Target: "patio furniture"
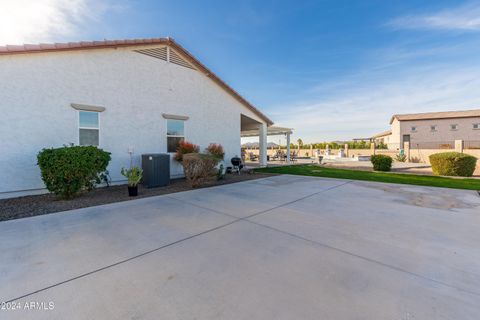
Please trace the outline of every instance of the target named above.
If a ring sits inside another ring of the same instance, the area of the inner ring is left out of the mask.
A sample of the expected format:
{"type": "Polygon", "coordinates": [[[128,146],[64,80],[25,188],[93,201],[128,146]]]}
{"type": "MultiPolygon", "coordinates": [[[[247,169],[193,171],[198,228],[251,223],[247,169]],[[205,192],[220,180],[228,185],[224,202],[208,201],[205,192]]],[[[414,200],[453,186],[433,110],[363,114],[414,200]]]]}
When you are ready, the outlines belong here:
{"type": "Polygon", "coordinates": [[[243,167],[244,167],[242,163],[241,158],[237,157],[233,157],[231,160],[232,168],[232,173],[235,172],[237,172],[240,176],[240,173],[243,167]]]}
{"type": "Polygon", "coordinates": [[[283,152],[281,150],[277,150],[273,156],[272,155],[272,160],[278,160],[282,161],[283,159],[283,152]]]}
{"type": "Polygon", "coordinates": [[[251,153],[250,151],[249,156],[250,161],[256,161],[258,159],[257,155],[255,155],[252,151],[251,153]]]}
{"type": "Polygon", "coordinates": [[[297,152],[293,151],[290,156],[290,161],[293,162],[297,161],[297,154],[298,156],[297,152]]]}

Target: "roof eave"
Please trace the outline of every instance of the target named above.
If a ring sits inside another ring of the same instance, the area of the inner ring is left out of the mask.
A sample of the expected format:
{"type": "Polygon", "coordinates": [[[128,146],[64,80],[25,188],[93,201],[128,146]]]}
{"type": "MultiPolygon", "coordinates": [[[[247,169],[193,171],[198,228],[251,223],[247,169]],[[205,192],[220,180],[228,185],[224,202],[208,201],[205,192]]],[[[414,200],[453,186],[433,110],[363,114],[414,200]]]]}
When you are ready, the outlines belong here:
{"type": "Polygon", "coordinates": [[[268,127],[275,123],[264,114],[251,104],[236,91],[222,80],[213,72],[197,59],[187,50],[179,44],[173,39],[169,37],[169,44],[176,49],[180,51],[190,59],[192,63],[193,63],[206,74],[206,76],[210,78],[215,82],[228,91],[242,103],[252,110],[254,113],[267,123],[268,127]]]}
{"type": "Polygon", "coordinates": [[[77,42],[50,44],[11,46],[0,47],[0,55],[11,55],[37,53],[42,53],[68,51],[114,48],[147,45],[157,45],[161,44],[171,46],[183,54],[199,69],[207,76],[238,100],[241,103],[266,122],[267,126],[273,125],[273,121],[245,99],[236,91],[222,80],[189,52],[172,38],[168,37],[166,38],[138,39],[126,40],[111,40],[97,41],[77,42]]]}

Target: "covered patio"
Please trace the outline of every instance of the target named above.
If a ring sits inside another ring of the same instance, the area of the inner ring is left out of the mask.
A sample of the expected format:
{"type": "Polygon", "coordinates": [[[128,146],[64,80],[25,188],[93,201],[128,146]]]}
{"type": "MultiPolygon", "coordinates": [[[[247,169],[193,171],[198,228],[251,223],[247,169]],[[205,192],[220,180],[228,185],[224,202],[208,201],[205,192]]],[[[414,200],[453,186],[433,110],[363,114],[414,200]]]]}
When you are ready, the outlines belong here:
{"type": "Polygon", "coordinates": [[[267,166],[267,147],[268,149],[267,140],[267,136],[278,136],[282,135],[286,137],[286,163],[291,163],[290,154],[290,136],[293,132],[293,129],[289,128],[272,126],[267,126],[250,118],[246,116],[242,115],[241,122],[241,138],[252,137],[258,137],[259,147],[259,166],[267,166]]]}

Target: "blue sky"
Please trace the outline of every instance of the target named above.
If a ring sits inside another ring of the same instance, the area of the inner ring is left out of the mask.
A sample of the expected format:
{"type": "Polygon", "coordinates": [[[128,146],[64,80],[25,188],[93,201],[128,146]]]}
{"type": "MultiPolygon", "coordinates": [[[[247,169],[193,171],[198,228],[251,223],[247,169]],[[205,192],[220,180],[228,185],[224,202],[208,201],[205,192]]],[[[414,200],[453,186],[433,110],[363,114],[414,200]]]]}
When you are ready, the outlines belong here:
{"type": "Polygon", "coordinates": [[[0,0],[0,43],[5,44],[108,39],[141,38],[172,36],[251,102],[272,118],[277,125],[295,128],[295,139],[299,137],[306,142],[346,139],[368,136],[387,129],[390,116],[395,113],[422,112],[480,108],[480,2],[440,1],[215,1],[38,0],[0,0]]]}

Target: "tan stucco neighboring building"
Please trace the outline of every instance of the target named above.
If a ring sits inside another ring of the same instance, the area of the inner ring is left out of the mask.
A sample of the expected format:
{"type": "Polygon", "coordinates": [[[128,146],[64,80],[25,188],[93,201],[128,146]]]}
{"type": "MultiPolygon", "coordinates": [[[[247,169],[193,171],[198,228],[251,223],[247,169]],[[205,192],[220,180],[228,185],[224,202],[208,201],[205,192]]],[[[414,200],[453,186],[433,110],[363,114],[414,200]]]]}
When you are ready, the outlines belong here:
{"type": "Polygon", "coordinates": [[[375,135],[370,138],[371,142],[379,143],[383,143],[387,144],[389,143],[392,136],[392,131],[390,130],[383,132],[375,135]]]}
{"type": "Polygon", "coordinates": [[[480,109],[472,110],[407,114],[401,114],[393,115],[390,120],[391,130],[374,136],[373,135],[372,140],[381,141],[388,144],[389,149],[399,149],[403,147],[404,142],[410,141],[411,147],[430,148],[448,148],[449,145],[453,145],[455,140],[474,141],[480,141],[480,109]]]}

